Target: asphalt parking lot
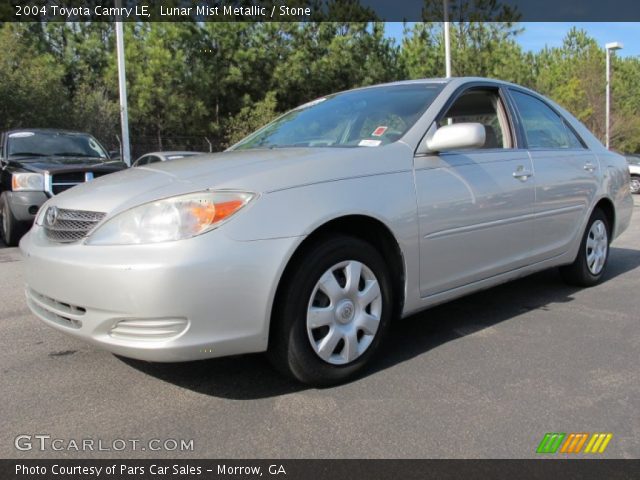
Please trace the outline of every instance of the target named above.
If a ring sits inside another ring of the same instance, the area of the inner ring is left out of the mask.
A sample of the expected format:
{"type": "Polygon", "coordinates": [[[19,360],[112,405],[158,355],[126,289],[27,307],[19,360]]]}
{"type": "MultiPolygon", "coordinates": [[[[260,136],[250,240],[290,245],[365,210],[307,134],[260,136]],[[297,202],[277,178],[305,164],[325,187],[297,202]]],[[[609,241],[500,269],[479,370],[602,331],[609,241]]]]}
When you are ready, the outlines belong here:
{"type": "Polygon", "coordinates": [[[66,457],[289,458],[429,458],[536,457],[535,449],[546,432],[610,432],[614,434],[604,458],[640,458],[640,200],[638,196],[631,228],[613,244],[605,283],[585,291],[564,286],[556,271],[548,271],[444,305],[397,323],[380,359],[361,379],[340,387],[321,390],[309,389],[291,382],[272,371],[261,354],[184,364],[154,364],[122,359],[51,330],[30,314],[23,300],[23,269],[18,249],[0,247],[0,458],[66,457]],[[78,453],[74,451],[17,451],[13,440],[20,434],[45,434],[64,439],[102,438],[109,446],[114,439],[194,439],[194,451],[161,453],[140,451],[78,453]]]}

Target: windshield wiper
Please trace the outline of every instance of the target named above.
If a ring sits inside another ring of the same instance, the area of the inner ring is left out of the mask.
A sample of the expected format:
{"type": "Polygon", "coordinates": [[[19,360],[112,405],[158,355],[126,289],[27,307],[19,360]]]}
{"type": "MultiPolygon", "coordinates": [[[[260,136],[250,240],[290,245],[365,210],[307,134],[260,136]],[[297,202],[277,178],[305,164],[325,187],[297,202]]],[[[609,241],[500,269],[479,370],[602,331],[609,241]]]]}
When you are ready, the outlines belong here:
{"type": "Polygon", "coordinates": [[[44,157],[49,156],[46,154],[34,152],[19,152],[17,153],[13,153],[9,154],[9,157],[20,156],[31,156],[44,157]]]}
{"type": "Polygon", "coordinates": [[[90,155],[81,153],[67,152],[61,152],[59,153],[54,153],[53,156],[67,157],[86,158],[102,158],[102,157],[94,155],[90,155]]]}

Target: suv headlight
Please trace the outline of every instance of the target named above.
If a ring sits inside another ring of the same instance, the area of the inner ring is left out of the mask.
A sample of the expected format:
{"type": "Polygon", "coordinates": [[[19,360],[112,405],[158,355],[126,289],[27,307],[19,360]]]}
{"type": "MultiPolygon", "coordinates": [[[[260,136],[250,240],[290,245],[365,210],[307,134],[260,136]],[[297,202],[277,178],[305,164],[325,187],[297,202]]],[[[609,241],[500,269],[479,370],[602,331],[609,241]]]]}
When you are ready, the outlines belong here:
{"type": "Polygon", "coordinates": [[[11,178],[12,180],[12,191],[44,191],[44,175],[39,173],[13,173],[11,178]]]}
{"type": "Polygon", "coordinates": [[[135,207],[119,214],[108,220],[91,234],[85,244],[92,245],[122,245],[155,243],[179,240],[193,237],[214,229],[229,219],[253,199],[255,194],[248,192],[226,191],[205,191],[172,197],[155,201],[135,207]]]}

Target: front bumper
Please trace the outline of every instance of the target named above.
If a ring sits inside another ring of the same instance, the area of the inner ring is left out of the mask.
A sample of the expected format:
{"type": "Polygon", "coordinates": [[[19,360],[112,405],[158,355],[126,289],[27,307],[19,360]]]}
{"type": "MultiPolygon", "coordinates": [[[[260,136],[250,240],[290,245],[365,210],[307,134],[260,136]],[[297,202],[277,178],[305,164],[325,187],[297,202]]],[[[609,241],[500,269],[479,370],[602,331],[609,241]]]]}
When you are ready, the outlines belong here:
{"type": "Polygon", "coordinates": [[[21,222],[32,222],[35,218],[37,210],[50,198],[43,192],[36,192],[28,191],[26,192],[6,192],[8,204],[11,211],[16,219],[21,222]]]}
{"type": "Polygon", "coordinates": [[[58,244],[49,242],[41,228],[36,226],[21,240],[20,247],[25,257],[27,302],[32,312],[47,324],[59,330],[120,355],[143,360],[163,362],[185,361],[266,350],[272,301],[284,266],[299,241],[298,237],[253,241],[234,241],[218,230],[187,240],[147,245],[115,246],[89,246],[82,244],[58,244]]]}

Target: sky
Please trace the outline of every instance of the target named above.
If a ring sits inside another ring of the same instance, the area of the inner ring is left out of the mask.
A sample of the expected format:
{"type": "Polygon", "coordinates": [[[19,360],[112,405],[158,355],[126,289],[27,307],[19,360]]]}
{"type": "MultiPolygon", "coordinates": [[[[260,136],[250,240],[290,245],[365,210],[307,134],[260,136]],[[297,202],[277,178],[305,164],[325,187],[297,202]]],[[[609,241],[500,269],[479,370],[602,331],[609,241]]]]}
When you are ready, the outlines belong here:
{"type": "MultiPolygon", "coordinates": [[[[523,22],[518,24],[525,29],[516,39],[525,51],[537,52],[546,46],[555,47],[561,46],[563,38],[572,26],[586,30],[588,34],[597,40],[603,47],[605,43],[617,41],[623,43],[624,48],[616,53],[622,56],[635,56],[640,55],[640,23],[635,22],[619,23],[579,22],[572,23],[568,22],[523,22]]],[[[395,38],[398,42],[402,40],[403,30],[403,24],[399,22],[390,22],[386,24],[386,35],[395,38]]]]}

